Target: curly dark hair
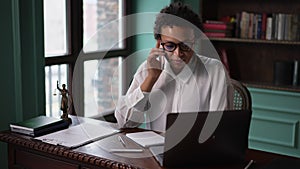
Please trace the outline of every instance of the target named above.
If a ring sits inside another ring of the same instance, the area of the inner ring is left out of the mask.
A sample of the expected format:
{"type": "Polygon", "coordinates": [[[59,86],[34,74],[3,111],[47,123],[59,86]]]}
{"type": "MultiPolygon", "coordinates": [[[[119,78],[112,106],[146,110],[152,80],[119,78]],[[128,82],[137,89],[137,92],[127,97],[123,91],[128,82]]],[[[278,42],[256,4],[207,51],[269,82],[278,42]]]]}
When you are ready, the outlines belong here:
{"type": "Polygon", "coordinates": [[[198,14],[195,13],[190,7],[186,5],[181,2],[174,2],[162,9],[158,15],[157,15],[154,28],[154,38],[157,40],[161,38],[161,28],[164,26],[186,26],[188,21],[196,27],[193,27],[196,38],[200,36],[199,30],[194,29],[198,29],[202,30],[202,21],[198,14]],[[178,19],[177,17],[181,18],[183,19],[178,19]]]}

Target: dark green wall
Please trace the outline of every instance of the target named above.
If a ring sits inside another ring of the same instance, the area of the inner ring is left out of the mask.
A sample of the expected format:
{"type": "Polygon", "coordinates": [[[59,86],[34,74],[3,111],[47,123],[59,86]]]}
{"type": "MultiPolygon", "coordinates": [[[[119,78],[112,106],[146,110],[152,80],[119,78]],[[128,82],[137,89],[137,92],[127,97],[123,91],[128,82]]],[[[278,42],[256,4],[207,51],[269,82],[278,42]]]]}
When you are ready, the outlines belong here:
{"type": "MultiPolygon", "coordinates": [[[[45,101],[44,88],[44,68],[43,17],[43,7],[42,0],[2,0],[0,8],[0,18],[1,22],[0,33],[0,49],[1,53],[0,60],[0,71],[2,79],[0,85],[1,91],[1,95],[0,99],[1,107],[0,130],[8,130],[11,122],[21,121],[40,114],[44,114],[45,101]]],[[[0,143],[0,152],[1,156],[0,161],[0,168],[7,168],[7,143],[0,143]]]]}

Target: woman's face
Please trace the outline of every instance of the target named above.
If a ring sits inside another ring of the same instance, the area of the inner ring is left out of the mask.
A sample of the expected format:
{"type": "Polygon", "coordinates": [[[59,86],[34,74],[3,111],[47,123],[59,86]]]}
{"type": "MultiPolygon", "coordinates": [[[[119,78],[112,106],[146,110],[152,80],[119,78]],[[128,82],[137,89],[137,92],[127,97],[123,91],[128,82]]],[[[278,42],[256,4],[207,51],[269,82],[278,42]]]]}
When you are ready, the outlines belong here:
{"type": "Polygon", "coordinates": [[[170,64],[172,69],[173,69],[174,73],[178,73],[183,69],[186,64],[188,64],[194,54],[193,45],[194,47],[194,33],[193,29],[187,27],[171,26],[173,27],[167,26],[165,26],[161,28],[161,43],[167,55],[166,57],[170,64]]]}

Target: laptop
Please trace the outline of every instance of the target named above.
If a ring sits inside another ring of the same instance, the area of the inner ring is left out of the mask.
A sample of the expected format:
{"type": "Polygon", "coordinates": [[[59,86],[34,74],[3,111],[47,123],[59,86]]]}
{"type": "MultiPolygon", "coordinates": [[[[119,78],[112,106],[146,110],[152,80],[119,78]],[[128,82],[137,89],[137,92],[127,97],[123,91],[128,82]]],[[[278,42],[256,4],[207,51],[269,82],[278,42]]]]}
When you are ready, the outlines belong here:
{"type": "Polygon", "coordinates": [[[164,146],[154,146],[149,148],[156,159],[162,167],[191,167],[208,166],[240,163],[244,162],[245,154],[248,147],[248,137],[252,112],[248,110],[229,110],[225,111],[201,112],[179,113],[171,113],[167,115],[166,131],[165,136],[165,142],[164,146]],[[200,134],[207,119],[209,112],[211,117],[215,118],[222,117],[217,120],[210,121],[211,124],[207,124],[209,129],[213,129],[207,137],[204,141],[200,139],[200,134]]]}

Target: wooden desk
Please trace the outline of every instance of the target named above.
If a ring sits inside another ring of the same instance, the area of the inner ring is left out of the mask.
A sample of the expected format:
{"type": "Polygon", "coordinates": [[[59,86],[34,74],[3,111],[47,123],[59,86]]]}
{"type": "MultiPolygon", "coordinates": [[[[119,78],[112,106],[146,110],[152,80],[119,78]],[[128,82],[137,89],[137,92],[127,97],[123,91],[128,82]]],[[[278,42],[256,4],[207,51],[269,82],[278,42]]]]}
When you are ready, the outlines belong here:
{"type": "MultiPolygon", "coordinates": [[[[0,134],[0,141],[8,143],[8,163],[10,169],[17,168],[42,169],[83,169],[106,168],[123,168],[121,169],[130,168],[134,169],[137,168],[146,168],[153,169],[161,168],[156,161],[151,155],[149,151],[145,149],[145,152],[139,154],[135,153],[129,153],[125,156],[121,154],[112,154],[104,149],[114,146],[122,146],[115,143],[117,135],[124,135],[124,132],[84,146],[76,149],[71,150],[61,146],[52,145],[31,139],[31,137],[10,132],[11,131],[2,131],[0,134]]],[[[246,158],[248,162],[251,159],[257,161],[250,169],[260,168],[273,160],[277,158],[293,158],[255,150],[247,150],[246,158]]],[[[246,163],[228,166],[224,166],[204,167],[211,169],[243,169],[246,165],[246,163]]],[[[124,137],[126,143],[129,143],[128,147],[134,147],[138,145],[129,140],[124,137]]],[[[126,130],[126,132],[131,132],[134,130],[126,130]]]]}

